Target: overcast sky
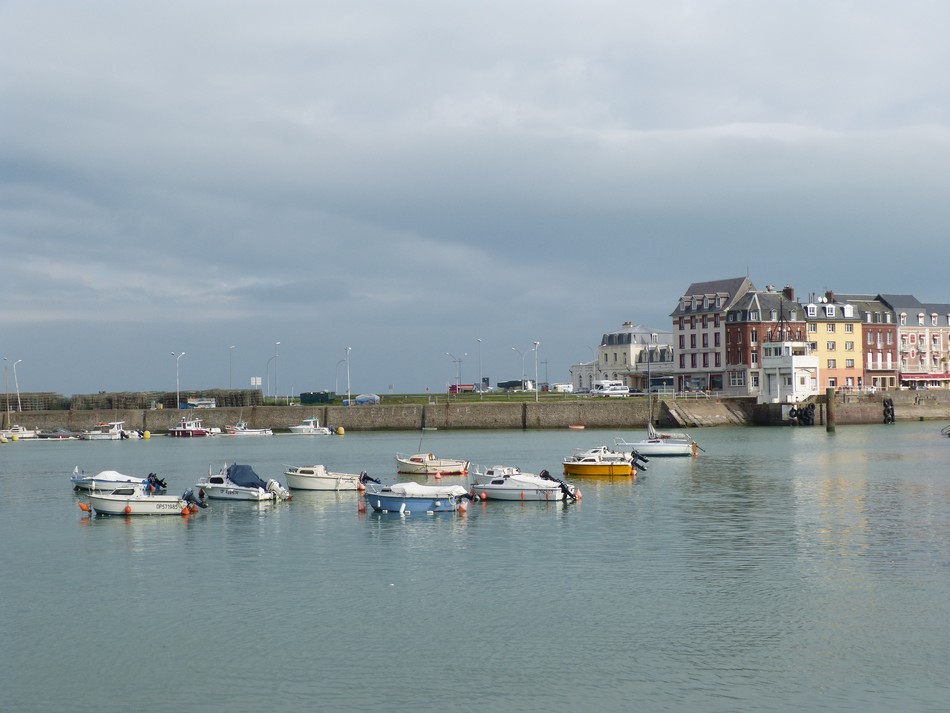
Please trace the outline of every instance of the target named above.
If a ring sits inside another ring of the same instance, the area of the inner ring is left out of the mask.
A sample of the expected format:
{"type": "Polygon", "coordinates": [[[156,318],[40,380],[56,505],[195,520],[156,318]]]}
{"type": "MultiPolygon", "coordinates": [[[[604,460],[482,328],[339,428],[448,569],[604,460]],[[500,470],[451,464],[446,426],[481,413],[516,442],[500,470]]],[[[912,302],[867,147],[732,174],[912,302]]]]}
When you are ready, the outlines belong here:
{"type": "Polygon", "coordinates": [[[181,389],[247,387],[256,375],[268,393],[346,388],[347,346],[352,393],[442,391],[460,375],[463,383],[535,375],[535,340],[541,380],[568,381],[570,364],[590,359],[602,335],[628,321],[667,331],[679,297],[691,282],[747,276],[759,287],[792,285],[799,296],[820,291],[909,293],[926,302],[950,302],[946,260],[950,219],[950,5],[945,2],[592,0],[577,2],[292,1],[1,0],[0,10],[0,355],[7,358],[8,389],[29,390],[61,394],[175,389],[177,361],[181,389]]]}

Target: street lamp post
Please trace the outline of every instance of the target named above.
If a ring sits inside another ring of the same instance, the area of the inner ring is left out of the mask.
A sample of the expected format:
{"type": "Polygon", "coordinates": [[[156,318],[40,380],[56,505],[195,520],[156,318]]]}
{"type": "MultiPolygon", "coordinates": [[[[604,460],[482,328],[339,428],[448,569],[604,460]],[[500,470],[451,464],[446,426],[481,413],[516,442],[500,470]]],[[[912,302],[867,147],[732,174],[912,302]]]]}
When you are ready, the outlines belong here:
{"type": "Polygon", "coordinates": [[[347,401],[349,402],[351,397],[350,390],[350,364],[349,359],[350,353],[352,348],[348,346],[346,349],[346,365],[347,387],[347,401]]]}
{"type": "Polygon", "coordinates": [[[280,341],[276,341],[275,346],[275,359],[277,359],[275,366],[275,403],[279,401],[279,351],[280,341]]]}
{"type": "Polygon", "coordinates": [[[24,360],[20,359],[13,363],[13,368],[15,380],[15,385],[17,400],[17,411],[20,412],[22,411],[20,397],[16,368],[17,364],[22,362],[24,360]]]}
{"type": "Polygon", "coordinates": [[[339,394],[339,366],[345,363],[346,359],[345,358],[339,360],[336,365],[335,376],[335,387],[334,394],[339,394]]]}
{"type": "Polygon", "coordinates": [[[270,357],[267,362],[265,369],[267,378],[266,391],[266,396],[271,396],[270,388],[269,369],[270,363],[276,359],[276,355],[270,357]]]}
{"type": "Polygon", "coordinates": [[[6,403],[5,422],[2,427],[9,428],[10,426],[10,412],[9,391],[8,387],[9,365],[7,357],[3,357],[5,372],[5,381],[6,403]]]}
{"type": "Polygon", "coordinates": [[[180,352],[182,353],[176,355],[175,351],[170,353],[176,360],[176,409],[180,409],[180,380],[179,361],[181,357],[185,355],[185,352],[180,352]]]}
{"type": "Polygon", "coordinates": [[[229,348],[229,390],[233,389],[232,382],[232,359],[233,351],[236,345],[231,345],[229,348]]]}
{"type": "Polygon", "coordinates": [[[484,389],[483,386],[482,365],[481,350],[482,339],[477,337],[478,349],[478,370],[479,378],[478,382],[479,398],[482,398],[484,389]]]}
{"type": "Polygon", "coordinates": [[[535,399],[537,403],[539,396],[538,366],[538,354],[540,342],[535,340],[533,350],[535,354],[535,399]]]}

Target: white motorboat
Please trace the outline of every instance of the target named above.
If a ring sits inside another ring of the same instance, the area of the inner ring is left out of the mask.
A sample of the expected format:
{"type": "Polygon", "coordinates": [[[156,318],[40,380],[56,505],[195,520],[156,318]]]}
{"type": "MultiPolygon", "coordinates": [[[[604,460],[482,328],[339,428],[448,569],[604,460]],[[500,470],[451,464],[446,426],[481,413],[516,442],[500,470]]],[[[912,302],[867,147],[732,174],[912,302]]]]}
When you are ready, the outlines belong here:
{"type": "Polygon", "coordinates": [[[472,493],[484,499],[490,499],[516,501],[569,501],[579,499],[580,491],[573,485],[553,477],[544,469],[538,474],[521,472],[519,468],[512,466],[500,466],[496,465],[483,471],[476,467],[472,477],[472,493]]]}
{"type": "Polygon", "coordinates": [[[207,506],[196,499],[193,492],[190,488],[181,497],[152,493],[148,487],[138,484],[128,484],[116,487],[110,491],[90,491],[88,495],[88,503],[80,502],[78,507],[86,512],[93,510],[98,515],[187,515],[207,506]]]}
{"type": "Polygon", "coordinates": [[[652,424],[648,424],[647,437],[641,441],[629,442],[619,438],[615,440],[615,446],[620,450],[628,453],[635,452],[642,456],[698,456],[699,446],[689,434],[680,432],[674,433],[667,433],[657,432],[652,424]]]}
{"type": "Polygon", "coordinates": [[[135,439],[140,438],[140,434],[134,430],[125,428],[124,421],[115,421],[113,422],[101,422],[96,424],[93,428],[85,430],[80,433],[80,439],[85,440],[112,440],[135,439]]]}
{"type": "Polygon", "coordinates": [[[412,455],[405,455],[396,453],[397,472],[401,474],[420,475],[467,475],[470,464],[468,460],[437,458],[433,453],[420,453],[412,455]]]}
{"type": "Polygon", "coordinates": [[[367,482],[379,483],[380,481],[369,477],[365,470],[359,474],[344,473],[328,471],[323,464],[305,466],[288,466],[284,472],[288,488],[303,490],[334,491],[345,491],[364,490],[367,482]]]}
{"type": "Polygon", "coordinates": [[[249,501],[274,501],[291,499],[291,493],[276,480],[272,479],[265,481],[259,477],[249,465],[233,464],[229,465],[225,463],[218,473],[213,473],[210,467],[208,475],[200,479],[196,484],[200,500],[204,498],[249,501]]]}
{"type": "Polygon", "coordinates": [[[150,488],[150,492],[161,492],[165,490],[166,484],[164,480],[159,478],[155,473],[151,473],[145,478],[123,474],[114,470],[101,471],[94,475],[87,475],[76,466],[70,479],[75,491],[110,491],[118,487],[133,485],[139,485],[150,488]]]}
{"type": "Polygon", "coordinates": [[[240,420],[234,425],[225,425],[225,434],[236,436],[266,436],[273,435],[272,429],[268,428],[250,428],[245,420],[240,420]]]}
{"type": "Polygon", "coordinates": [[[0,430],[0,437],[5,437],[12,440],[29,439],[38,437],[38,432],[33,429],[29,429],[20,425],[16,424],[7,429],[0,430]]]}
{"type": "Polygon", "coordinates": [[[333,431],[329,428],[321,425],[316,417],[306,419],[300,424],[290,426],[289,430],[291,434],[306,435],[332,435],[333,431]]]}

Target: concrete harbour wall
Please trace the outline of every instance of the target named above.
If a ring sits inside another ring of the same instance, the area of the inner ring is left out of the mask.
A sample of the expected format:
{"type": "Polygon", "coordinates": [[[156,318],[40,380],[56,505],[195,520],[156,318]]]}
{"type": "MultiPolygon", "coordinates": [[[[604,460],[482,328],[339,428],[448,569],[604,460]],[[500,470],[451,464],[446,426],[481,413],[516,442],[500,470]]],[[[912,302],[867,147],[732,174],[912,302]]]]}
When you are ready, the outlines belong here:
{"type": "MultiPolygon", "coordinates": [[[[555,429],[578,425],[594,429],[645,429],[649,414],[649,400],[637,398],[608,400],[575,398],[565,400],[532,402],[444,402],[440,403],[366,406],[307,406],[197,409],[184,411],[169,409],[90,411],[27,411],[9,413],[10,423],[41,430],[61,428],[77,431],[90,428],[99,422],[124,421],[127,428],[162,433],[178,423],[182,416],[201,419],[205,426],[222,428],[243,418],[252,427],[269,427],[280,433],[314,415],[323,425],[342,427],[347,431],[443,429],[555,429]]],[[[755,405],[746,400],[716,399],[665,399],[653,404],[653,422],[662,427],[703,427],[749,425],[791,425],[791,420],[782,418],[782,407],[777,404],[755,405]]],[[[883,423],[883,397],[893,398],[896,420],[940,420],[950,422],[950,393],[924,392],[888,392],[871,396],[836,395],[836,417],[838,425],[883,423]]],[[[824,424],[824,405],[819,399],[815,424],[824,424]]]]}

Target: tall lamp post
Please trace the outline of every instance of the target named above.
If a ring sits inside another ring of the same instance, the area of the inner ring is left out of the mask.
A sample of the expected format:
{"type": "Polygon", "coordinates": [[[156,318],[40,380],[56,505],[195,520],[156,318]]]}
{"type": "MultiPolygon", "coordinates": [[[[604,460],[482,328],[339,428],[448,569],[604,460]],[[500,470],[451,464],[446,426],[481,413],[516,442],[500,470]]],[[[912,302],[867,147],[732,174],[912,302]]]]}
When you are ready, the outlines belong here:
{"type": "Polygon", "coordinates": [[[538,354],[540,343],[539,341],[536,341],[532,344],[534,345],[533,350],[535,354],[535,401],[537,402],[539,399],[539,392],[538,369],[538,354]]]}
{"type": "Polygon", "coordinates": [[[277,360],[275,364],[275,404],[279,399],[279,351],[280,341],[275,341],[275,359],[277,360]]]}
{"type": "Polygon", "coordinates": [[[185,355],[185,352],[180,352],[182,353],[176,355],[175,351],[170,353],[176,360],[176,409],[180,409],[180,380],[179,361],[181,357],[185,355]]]}
{"type": "Polygon", "coordinates": [[[350,364],[349,359],[350,353],[352,348],[348,346],[346,349],[346,365],[347,387],[347,401],[349,402],[351,397],[350,392],[350,364]]]}
{"type": "Polygon", "coordinates": [[[335,388],[334,393],[337,394],[339,393],[339,367],[346,362],[346,358],[339,360],[336,365],[335,380],[335,388]]]}
{"type": "Polygon", "coordinates": [[[7,357],[3,357],[5,372],[5,381],[6,403],[5,422],[2,427],[9,428],[10,426],[10,414],[9,391],[8,387],[9,365],[7,357]]]}
{"type": "Polygon", "coordinates": [[[477,337],[478,349],[478,382],[479,398],[482,398],[484,389],[483,388],[482,363],[481,352],[482,339],[477,337]]]}
{"type": "Polygon", "coordinates": [[[21,363],[24,360],[20,359],[13,363],[13,368],[15,380],[15,386],[17,398],[17,411],[20,412],[22,411],[20,397],[16,368],[17,364],[21,363]]]}
{"type": "Polygon", "coordinates": [[[235,349],[235,345],[231,345],[229,348],[229,390],[233,389],[232,382],[232,360],[233,350],[235,349]]]}
{"type": "Polygon", "coordinates": [[[522,361],[521,370],[521,389],[524,390],[525,372],[524,362],[525,356],[534,349],[526,351],[528,352],[523,352],[515,347],[511,348],[518,353],[521,357],[521,363],[522,361]]]}

